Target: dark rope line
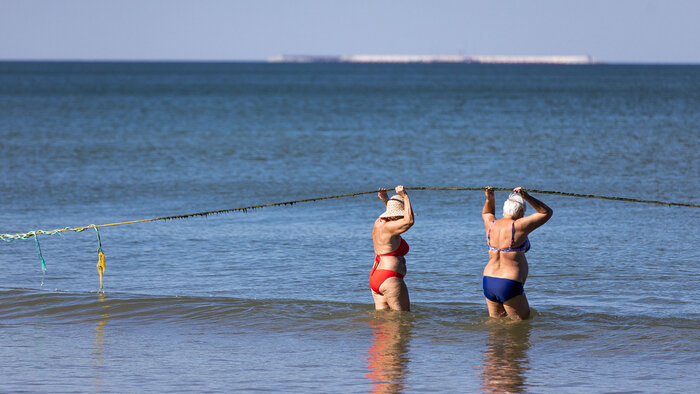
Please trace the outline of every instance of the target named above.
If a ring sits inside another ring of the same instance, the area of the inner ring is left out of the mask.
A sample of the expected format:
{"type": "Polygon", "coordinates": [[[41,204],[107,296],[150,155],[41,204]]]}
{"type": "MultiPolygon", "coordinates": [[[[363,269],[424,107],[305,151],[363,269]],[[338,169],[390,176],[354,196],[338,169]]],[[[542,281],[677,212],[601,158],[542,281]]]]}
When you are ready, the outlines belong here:
{"type": "MultiPolygon", "coordinates": [[[[530,189],[526,189],[528,193],[534,193],[555,195],[568,196],[582,198],[587,198],[612,200],[641,203],[656,204],[660,205],[689,207],[700,208],[700,205],[696,204],[647,200],[619,197],[604,196],[585,194],[572,193],[553,191],[530,189]]],[[[443,188],[421,187],[413,187],[406,190],[439,190],[462,191],[484,190],[484,188],[443,188]]],[[[494,186],[493,190],[498,191],[512,191],[512,189],[506,188],[495,188],[494,186]]]]}
{"type": "MultiPolygon", "coordinates": [[[[91,228],[107,227],[119,225],[156,221],[179,219],[184,219],[201,216],[205,217],[211,215],[235,212],[245,212],[252,210],[268,207],[293,205],[298,203],[311,202],[377,193],[377,190],[359,192],[321,197],[310,198],[297,200],[256,205],[228,209],[216,210],[194,213],[153,218],[128,221],[97,225],[92,225],[77,227],[69,227],[48,231],[38,230],[25,233],[11,234],[0,234],[0,239],[7,241],[18,239],[24,239],[41,234],[53,235],[65,231],[74,231],[78,232],[91,228]]],[[[615,197],[573,193],[532,189],[525,189],[529,192],[534,193],[567,196],[582,198],[590,198],[631,202],[686,207],[700,208],[700,205],[696,204],[646,200],[621,197],[615,197]]],[[[421,191],[483,191],[484,187],[447,188],[425,187],[407,187],[406,190],[421,191]]],[[[512,189],[494,187],[493,190],[498,191],[512,191],[512,189]]]]}

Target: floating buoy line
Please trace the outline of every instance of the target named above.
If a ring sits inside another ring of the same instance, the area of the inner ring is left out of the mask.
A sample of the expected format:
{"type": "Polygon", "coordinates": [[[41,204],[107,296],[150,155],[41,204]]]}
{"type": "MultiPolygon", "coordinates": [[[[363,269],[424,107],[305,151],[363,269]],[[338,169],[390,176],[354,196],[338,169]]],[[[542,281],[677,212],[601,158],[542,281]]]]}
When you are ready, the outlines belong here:
{"type": "MultiPolygon", "coordinates": [[[[302,203],[341,198],[377,193],[377,190],[344,194],[288,201],[209,211],[178,215],[127,221],[97,225],[93,224],[85,226],[73,227],[68,227],[52,230],[36,230],[23,233],[9,234],[0,234],[0,239],[7,242],[34,237],[37,252],[41,265],[42,273],[46,273],[46,263],[41,251],[38,235],[53,235],[68,231],[81,232],[92,228],[96,231],[98,243],[98,260],[97,267],[99,275],[100,291],[103,291],[103,276],[106,266],[104,253],[102,249],[100,236],[98,228],[165,220],[184,219],[236,212],[242,212],[269,207],[292,205],[302,203]]],[[[531,189],[526,189],[528,193],[546,194],[582,198],[599,199],[672,206],[700,208],[699,204],[684,203],[637,199],[631,198],[594,195],[531,189]]],[[[442,187],[406,187],[406,190],[421,191],[484,191],[483,187],[448,188],[442,187]]],[[[509,188],[494,188],[495,191],[513,191],[509,188]]]]}

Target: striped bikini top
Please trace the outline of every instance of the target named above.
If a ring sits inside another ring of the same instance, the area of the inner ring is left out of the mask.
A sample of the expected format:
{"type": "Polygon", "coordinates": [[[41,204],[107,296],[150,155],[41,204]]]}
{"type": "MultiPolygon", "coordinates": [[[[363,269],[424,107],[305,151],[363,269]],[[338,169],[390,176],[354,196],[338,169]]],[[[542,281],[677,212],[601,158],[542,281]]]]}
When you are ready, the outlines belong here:
{"type": "Polygon", "coordinates": [[[495,218],[492,222],[487,235],[487,244],[490,251],[511,252],[521,252],[526,253],[531,247],[529,239],[526,239],[521,245],[517,247],[513,247],[514,238],[515,232],[515,227],[514,229],[515,220],[512,224],[512,229],[511,242],[509,247],[505,249],[496,248],[490,245],[490,235],[492,227],[495,221],[495,218]]]}

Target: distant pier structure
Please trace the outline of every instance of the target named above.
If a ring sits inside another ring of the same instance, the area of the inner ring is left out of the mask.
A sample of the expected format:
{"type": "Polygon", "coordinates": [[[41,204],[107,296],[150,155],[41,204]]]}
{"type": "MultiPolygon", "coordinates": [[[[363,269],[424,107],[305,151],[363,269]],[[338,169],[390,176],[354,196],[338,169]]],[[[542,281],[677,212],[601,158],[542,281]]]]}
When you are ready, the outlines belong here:
{"type": "Polygon", "coordinates": [[[275,63],[460,63],[483,64],[565,64],[570,65],[593,64],[599,64],[601,62],[589,56],[502,56],[482,55],[472,56],[450,55],[362,55],[328,56],[284,55],[268,58],[268,62],[275,63]]]}

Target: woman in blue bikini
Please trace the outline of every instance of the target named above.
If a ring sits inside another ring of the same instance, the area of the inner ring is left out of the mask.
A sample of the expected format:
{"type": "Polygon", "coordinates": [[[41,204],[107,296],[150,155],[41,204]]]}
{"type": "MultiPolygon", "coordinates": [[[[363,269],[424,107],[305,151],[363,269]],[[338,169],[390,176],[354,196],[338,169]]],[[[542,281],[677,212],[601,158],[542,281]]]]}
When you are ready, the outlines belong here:
{"type": "Polygon", "coordinates": [[[530,248],[528,234],[548,221],[553,213],[552,209],[542,202],[531,196],[521,187],[517,187],[503,205],[503,218],[496,220],[494,190],[488,185],[485,190],[486,200],[482,212],[487,238],[487,243],[489,250],[489,261],[483,272],[483,288],[490,317],[502,317],[506,315],[515,320],[523,320],[528,318],[530,314],[530,309],[524,290],[524,286],[528,273],[528,265],[525,254],[530,248]],[[537,212],[524,217],[526,200],[537,212]]]}

